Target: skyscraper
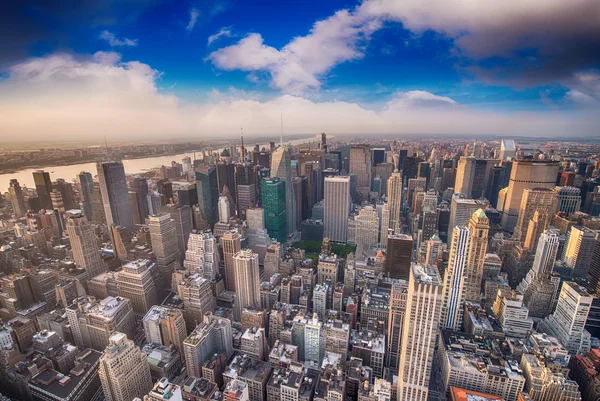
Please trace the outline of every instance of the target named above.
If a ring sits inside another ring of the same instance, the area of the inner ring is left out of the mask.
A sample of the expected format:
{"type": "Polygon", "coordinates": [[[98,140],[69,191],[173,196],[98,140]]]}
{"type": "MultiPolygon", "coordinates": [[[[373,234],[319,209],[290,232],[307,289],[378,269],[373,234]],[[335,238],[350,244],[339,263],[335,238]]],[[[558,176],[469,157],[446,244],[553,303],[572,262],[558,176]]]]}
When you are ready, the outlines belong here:
{"type": "Polygon", "coordinates": [[[168,204],[170,205],[161,206],[159,210],[163,213],[168,213],[171,217],[174,223],[177,242],[180,260],[185,254],[189,237],[192,230],[192,222],[191,209],[189,205],[181,204],[168,204]]]}
{"type": "Polygon", "coordinates": [[[91,348],[98,350],[102,350],[108,345],[111,334],[116,331],[124,333],[132,337],[135,333],[135,321],[131,301],[127,299],[119,297],[108,297],[102,300],[98,301],[92,296],[82,296],[75,299],[66,309],[66,314],[73,337],[74,342],[80,349],[91,348]]]}
{"type": "Polygon", "coordinates": [[[185,358],[187,371],[188,376],[192,376],[197,378],[202,377],[202,365],[216,352],[224,352],[228,361],[233,353],[232,334],[231,322],[228,319],[216,316],[209,312],[204,315],[204,319],[192,332],[184,341],[184,350],[183,354],[185,358]]]}
{"type": "Polygon", "coordinates": [[[410,273],[413,250],[413,240],[411,236],[404,234],[391,234],[387,236],[386,257],[384,267],[384,274],[387,276],[395,279],[408,280],[410,273]]]}
{"type": "Polygon", "coordinates": [[[442,301],[442,285],[438,270],[432,266],[425,266],[413,264],[411,268],[407,297],[406,314],[403,322],[399,370],[398,393],[398,400],[407,401],[426,401],[428,397],[428,391],[439,324],[442,301]]]}
{"type": "Polygon", "coordinates": [[[236,291],[235,272],[235,266],[234,257],[241,249],[241,235],[235,230],[224,233],[220,238],[221,246],[223,251],[225,275],[225,283],[227,290],[234,292],[236,291]]]}
{"type": "Polygon", "coordinates": [[[497,208],[502,214],[501,224],[504,230],[512,233],[517,223],[519,210],[525,189],[542,188],[547,188],[551,189],[555,187],[559,166],[556,162],[531,159],[525,159],[523,160],[516,160],[512,165],[511,175],[504,199],[499,198],[497,208]]]}
{"type": "Polygon", "coordinates": [[[81,206],[84,213],[88,221],[93,221],[93,199],[94,185],[93,178],[91,173],[82,171],[78,176],[78,179],[80,183],[81,206]]]}
{"type": "Polygon", "coordinates": [[[591,335],[585,328],[592,303],[593,298],[585,289],[575,282],[565,281],[562,285],[555,312],[539,323],[538,330],[557,337],[564,346],[572,355],[586,353],[591,347],[591,335]]]}
{"type": "Polygon", "coordinates": [[[456,179],[454,187],[454,192],[464,194],[467,198],[471,198],[474,178],[475,174],[475,165],[476,159],[472,156],[464,156],[459,159],[457,168],[456,173],[456,179]]]}
{"type": "Polygon", "coordinates": [[[163,213],[155,215],[151,215],[146,218],[146,223],[149,229],[152,248],[155,256],[158,269],[161,273],[163,279],[170,283],[171,275],[176,268],[175,263],[179,261],[181,256],[179,250],[177,239],[175,223],[169,214],[163,213]]]}
{"type": "Polygon", "coordinates": [[[482,209],[478,209],[472,216],[469,222],[468,228],[470,233],[467,259],[465,273],[466,274],[465,281],[464,295],[466,301],[477,303],[481,303],[481,286],[482,282],[485,258],[487,252],[489,228],[489,220],[482,209]]]}
{"type": "Polygon", "coordinates": [[[408,282],[404,280],[392,280],[391,287],[389,311],[388,317],[387,350],[387,365],[393,374],[398,374],[398,369],[402,347],[402,330],[404,321],[406,314],[406,310],[408,294],[408,282]]]}
{"type": "Polygon", "coordinates": [[[157,293],[154,281],[150,270],[155,267],[153,262],[146,260],[138,260],[125,263],[120,271],[116,274],[118,295],[131,300],[134,313],[141,316],[145,315],[152,305],[157,304],[157,293]]]}
{"type": "Polygon", "coordinates": [[[107,401],[130,401],[137,397],[142,399],[152,388],[152,380],[146,354],[122,333],[116,332],[109,338],[109,343],[100,359],[100,376],[104,395],[107,401]]]}
{"type": "Polygon", "coordinates": [[[34,183],[36,188],[36,192],[38,196],[40,208],[43,209],[52,209],[51,193],[52,189],[52,184],[49,173],[42,170],[38,170],[33,172],[34,183]]]}
{"type": "Polygon", "coordinates": [[[126,227],[130,232],[134,232],[134,227],[133,218],[129,201],[128,188],[123,164],[117,162],[97,163],[98,178],[107,222],[108,225],[114,224],[126,227]]]}
{"type": "Polygon", "coordinates": [[[291,213],[291,209],[286,209],[286,188],[289,184],[278,178],[270,178],[261,180],[262,194],[262,198],[264,213],[264,220],[265,226],[271,238],[274,238],[281,243],[285,243],[287,239],[287,234],[289,230],[287,228],[288,221],[286,214],[291,213]]]}
{"type": "Polygon", "coordinates": [[[500,156],[500,160],[506,162],[507,158],[511,158],[515,157],[516,153],[516,145],[513,139],[502,139],[501,141],[500,156]]]}
{"type": "Polygon", "coordinates": [[[371,189],[371,172],[372,166],[370,145],[366,144],[358,144],[360,145],[355,145],[350,148],[350,162],[349,173],[357,176],[357,185],[356,190],[362,200],[367,200],[371,189]]]}
{"type": "Polygon", "coordinates": [[[562,259],[565,263],[572,271],[571,276],[575,278],[587,278],[589,269],[591,264],[595,245],[598,232],[586,227],[572,226],[569,232],[565,246],[562,259]]]}
{"type": "MultiPolygon", "coordinates": [[[[276,177],[282,180],[285,184],[285,195],[287,214],[286,212],[287,230],[287,234],[293,233],[296,229],[296,199],[294,195],[294,190],[292,182],[291,155],[291,148],[289,146],[281,146],[272,153],[271,164],[271,177],[276,177]]],[[[263,207],[266,204],[263,192],[263,207]]]]}
{"type": "Polygon", "coordinates": [[[157,305],[153,305],[143,318],[143,323],[145,336],[148,343],[155,343],[165,345],[169,345],[173,344],[182,356],[183,354],[183,342],[187,336],[186,324],[181,310],[166,307],[157,305]]]}
{"type": "Polygon", "coordinates": [[[551,220],[555,213],[557,205],[557,192],[552,189],[546,188],[524,188],[515,228],[514,229],[514,238],[524,243],[529,224],[536,211],[538,212],[538,224],[537,231],[534,235],[534,243],[537,242],[537,238],[539,238],[539,234],[548,228],[551,220]]]}
{"type": "Polygon", "coordinates": [[[239,310],[250,307],[256,308],[260,307],[260,284],[258,255],[247,249],[242,249],[233,256],[234,265],[235,285],[239,310]]]}
{"type": "Polygon", "coordinates": [[[355,242],[358,244],[362,244],[368,247],[377,245],[379,237],[379,218],[376,209],[371,206],[362,207],[359,212],[355,217],[357,227],[356,230],[356,237],[355,242]]]}
{"type": "Polygon", "coordinates": [[[27,208],[25,204],[25,201],[22,190],[19,183],[15,178],[10,180],[9,192],[10,200],[13,210],[14,215],[18,218],[24,216],[27,211],[27,208]]]}
{"type": "Polygon", "coordinates": [[[581,189],[574,187],[555,187],[554,190],[557,194],[557,211],[567,213],[565,214],[570,215],[580,210],[581,206],[581,189]]]}
{"type": "Polygon", "coordinates": [[[441,327],[453,330],[460,330],[462,325],[462,321],[465,297],[465,281],[467,260],[469,252],[470,232],[468,228],[463,226],[458,226],[454,229],[451,242],[448,266],[444,275],[443,292],[443,304],[441,314],[441,327]]]}
{"type": "Polygon", "coordinates": [[[209,167],[204,169],[199,169],[196,173],[198,200],[205,218],[212,227],[218,219],[218,213],[217,206],[219,193],[217,181],[217,172],[215,167],[209,167]]]}
{"type": "Polygon", "coordinates": [[[217,239],[209,232],[205,232],[193,231],[190,235],[188,242],[188,247],[185,256],[184,267],[193,274],[198,273],[205,278],[211,280],[217,277],[219,269],[219,264],[220,260],[217,239]]]}
{"type": "Polygon", "coordinates": [[[351,202],[350,195],[350,177],[346,176],[338,176],[336,177],[326,177],[324,191],[324,236],[335,242],[345,243],[347,239],[348,216],[350,211],[351,202]]]}
{"type": "Polygon", "coordinates": [[[228,224],[231,216],[231,211],[228,197],[224,196],[219,196],[218,202],[218,206],[219,222],[221,223],[228,224]]]}
{"type": "Polygon", "coordinates": [[[457,226],[466,226],[468,223],[474,212],[481,208],[485,209],[487,204],[483,201],[470,199],[466,198],[463,194],[455,193],[452,198],[448,227],[447,241],[452,241],[452,231],[457,226]]]}
{"type": "MultiPolygon", "coordinates": [[[[148,195],[148,183],[145,178],[135,177],[132,183],[132,190],[135,195],[135,201],[137,204],[136,212],[137,210],[137,215],[134,215],[134,222],[137,224],[144,224],[146,218],[149,214],[148,195]]],[[[132,210],[134,209],[132,206],[132,210]]]]}
{"type": "Polygon", "coordinates": [[[73,259],[76,265],[86,270],[89,278],[92,278],[99,274],[106,272],[106,267],[102,259],[97,243],[96,234],[94,226],[88,223],[84,214],[78,210],[74,210],[66,213],[66,229],[70,242],[73,255],[73,259]]]}
{"type": "Polygon", "coordinates": [[[401,206],[402,182],[402,178],[400,173],[396,168],[388,180],[387,189],[389,213],[389,228],[393,229],[396,232],[400,232],[401,224],[400,220],[401,206]]]}
{"type": "Polygon", "coordinates": [[[63,178],[58,178],[53,184],[53,189],[60,193],[65,210],[70,210],[76,208],[74,193],[71,182],[66,182],[63,178]]]}

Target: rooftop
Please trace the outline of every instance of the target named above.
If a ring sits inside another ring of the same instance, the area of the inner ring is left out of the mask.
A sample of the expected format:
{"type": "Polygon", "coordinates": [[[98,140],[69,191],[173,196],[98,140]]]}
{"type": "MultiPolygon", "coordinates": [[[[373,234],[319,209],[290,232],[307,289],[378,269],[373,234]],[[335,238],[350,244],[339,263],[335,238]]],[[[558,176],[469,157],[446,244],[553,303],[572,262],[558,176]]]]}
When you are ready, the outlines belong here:
{"type": "Polygon", "coordinates": [[[91,371],[95,371],[94,375],[97,375],[98,362],[102,354],[96,350],[86,349],[81,354],[76,357],[76,363],[74,368],[66,375],[51,369],[46,370],[33,377],[30,384],[33,387],[52,394],[62,399],[67,399],[79,385],[81,381],[85,379],[91,371]]]}

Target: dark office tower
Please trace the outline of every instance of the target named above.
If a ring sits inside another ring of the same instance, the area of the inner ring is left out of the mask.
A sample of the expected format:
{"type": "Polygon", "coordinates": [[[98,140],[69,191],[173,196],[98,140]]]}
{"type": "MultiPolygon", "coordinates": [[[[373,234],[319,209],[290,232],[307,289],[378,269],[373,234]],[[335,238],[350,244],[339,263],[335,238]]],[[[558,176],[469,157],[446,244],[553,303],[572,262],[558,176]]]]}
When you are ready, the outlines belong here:
{"type": "Polygon", "coordinates": [[[377,165],[385,162],[386,158],[385,154],[386,150],[383,148],[375,148],[371,150],[372,154],[372,161],[373,167],[377,166],[377,165]]]}
{"type": "Polygon", "coordinates": [[[449,188],[453,188],[454,186],[456,174],[456,170],[453,168],[443,168],[442,177],[442,192],[449,188]]]}
{"type": "Polygon", "coordinates": [[[33,176],[36,189],[38,196],[41,209],[52,209],[52,202],[51,198],[52,184],[49,173],[42,170],[38,170],[33,172],[33,176]]]}
{"type": "Polygon", "coordinates": [[[304,216],[307,205],[306,199],[307,179],[306,177],[294,177],[292,180],[294,187],[294,195],[296,198],[296,219],[297,230],[300,230],[301,226],[301,222],[307,217],[304,216]]]}
{"type": "Polygon", "coordinates": [[[124,227],[113,225],[109,227],[109,232],[115,256],[122,262],[129,260],[129,251],[131,247],[131,233],[124,227]]]}
{"type": "Polygon", "coordinates": [[[210,167],[206,168],[201,168],[196,171],[196,178],[198,197],[198,201],[205,219],[207,220],[211,227],[215,224],[218,218],[218,199],[219,193],[217,181],[217,171],[215,167],[210,167]]]}
{"type": "Polygon", "coordinates": [[[405,149],[400,149],[398,155],[398,164],[397,168],[400,169],[402,168],[404,161],[404,160],[408,155],[408,151],[405,149]]]}
{"type": "Polygon", "coordinates": [[[447,236],[449,224],[450,216],[450,210],[447,204],[443,203],[438,206],[437,211],[438,216],[437,225],[440,239],[445,243],[447,243],[448,236],[447,236]]]}
{"type": "Polygon", "coordinates": [[[10,199],[12,206],[14,215],[17,217],[23,217],[27,211],[23,193],[19,183],[16,179],[10,179],[9,193],[10,199]]]}
{"type": "Polygon", "coordinates": [[[196,185],[195,183],[189,184],[185,187],[177,190],[177,203],[179,204],[191,206],[198,204],[197,189],[196,185]]]}
{"type": "Polygon", "coordinates": [[[335,150],[328,152],[333,155],[336,155],[338,160],[338,165],[337,170],[342,169],[342,152],[338,150],[335,150]]]}
{"type": "Polygon", "coordinates": [[[78,175],[78,179],[80,183],[81,199],[81,208],[88,221],[92,221],[93,201],[93,192],[94,184],[92,174],[88,172],[82,172],[78,175]]]}
{"type": "Polygon", "coordinates": [[[134,223],[134,225],[138,225],[143,224],[144,220],[141,219],[141,214],[139,208],[138,196],[136,192],[132,191],[128,191],[128,195],[134,223]]]}
{"type": "Polygon", "coordinates": [[[30,210],[38,211],[43,208],[41,208],[39,197],[35,196],[37,197],[32,197],[28,198],[27,203],[27,209],[30,210]]]}
{"type": "Polygon", "coordinates": [[[410,236],[403,234],[388,235],[385,264],[384,267],[384,274],[392,278],[396,279],[409,280],[410,272],[412,258],[413,242],[412,238],[410,236]]]}
{"type": "Polygon", "coordinates": [[[65,210],[77,209],[75,202],[75,198],[73,189],[71,183],[67,182],[63,179],[59,177],[53,185],[53,188],[59,191],[61,195],[65,210]]]}
{"type": "Polygon", "coordinates": [[[264,224],[270,237],[274,238],[282,244],[286,242],[287,236],[286,196],[285,186],[285,182],[278,178],[268,178],[261,181],[264,216],[264,224]]]}
{"type": "Polygon", "coordinates": [[[103,204],[106,218],[106,223],[110,225],[114,224],[126,227],[130,232],[134,232],[134,227],[133,218],[129,201],[128,188],[123,164],[118,162],[97,163],[98,176],[103,204]]]}
{"type": "Polygon", "coordinates": [[[236,205],[238,209],[238,216],[244,220],[246,216],[246,210],[250,207],[254,207],[256,203],[256,190],[254,170],[251,164],[244,163],[235,164],[234,175],[237,199],[236,200],[236,205]]]}
{"type": "Polygon", "coordinates": [[[131,188],[134,195],[129,194],[135,201],[138,207],[133,207],[132,203],[132,210],[136,210],[138,214],[134,213],[134,220],[135,224],[145,224],[145,220],[149,213],[148,198],[147,200],[148,192],[148,183],[146,179],[137,177],[139,178],[135,178],[131,184],[131,188]]]}
{"type": "Polygon", "coordinates": [[[327,146],[326,133],[321,133],[321,137],[319,145],[319,149],[327,153],[327,146]]]}
{"type": "Polygon", "coordinates": [[[418,166],[418,177],[422,177],[426,178],[426,184],[428,188],[430,184],[431,166],[429,162],[420,162],[418,166]]]}
{"type": "Polygon", "coordinates": [[[594,179],[588,179],[582,183],[581,187],[582,209],[583,212],[588,213],[591,207],[593,196],[592,196],[595,191],[595,188],[600,184],[594,179]]]}
{"type": "Polygon", "coordinates": [[[500,166],[494,166],[490,171],[486,193],[486,197],[490,203],[493,207],[497,207],[498,198],[498,194],[501,189],[505,188],[508,184],[508,180],[510,176],[510,170],[505,164],[500,166]]]}
{"type": "Polygon", "coordinates": [[[596,297],[600,297],[600,237],[597,237],[596,240],[590,265],[588,272],[588,284],[587,288],[589,293],[596,297]]]}
{"type": "Polygon", "coordinates": [[[271,153],[263,148],[263,150],[259,152],[254,153],[253,156],[253,163],[262,167],[265,167],[270,168],[270,159],[271,153]]]}
{"type": "Polygon", "coordinates": [[[404,158],[402,165],[402,174],[403,178],[407,183],[407,179],[416,178],[418,173],[418,163],[421,161],[415,156],[408,156],[404,158]]]}
{"type": "Polygon", "coordinates": [[[217,172],[218,194],[222,193],[225,186],[227,186],[233,200],[236,200],[235,179],[235,165],[230,163],[220,163],[216,165],[217,172]]]}
{"type": "Polygon", "coordinates": [[[161,206],[173,203],[173,189],[172,184],[169,180],[163,179],[157,182],[157,190],[160,195],[161,202],[161,206]]]}
{"type": "Polygon", "coordinates": [[[499,162],[497,160],[481,159],[476,159],[475,161],[473,181],[472,185],[471,194],[471,199],[478,199],[482,197],[487,195],[486,192],[491,169],[499,162]]]}
{"type": "Polygon", "coordinates": [[[584,176],[586,176],[586,172],[588,165],[588,163],[580,161],[578,164],[577,170],[577,174],[584,176]]]}
{"type": "Polygon", "coordinates": [[[92,200],[92,221],[96,223],[106,223],[106,216],[104,208],[102,195],[100,185],[101,184],[95,181],[93,185],[92,200]]]}

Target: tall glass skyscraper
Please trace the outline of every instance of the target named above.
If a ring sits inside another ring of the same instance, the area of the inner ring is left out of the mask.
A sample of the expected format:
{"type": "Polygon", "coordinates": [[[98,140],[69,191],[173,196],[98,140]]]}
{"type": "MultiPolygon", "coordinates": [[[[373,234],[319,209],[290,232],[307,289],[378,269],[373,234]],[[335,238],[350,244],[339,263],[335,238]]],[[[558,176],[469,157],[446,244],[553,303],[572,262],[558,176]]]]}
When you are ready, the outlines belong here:
{"type": "Polygon", "coordinates": [[[216,223],[218,216],[218,207],[217,209],[219,193],[217,181],[217,171],[215,167],[209,167],[200,171],[196,171],[197,190],[198,196],[198,201],[205,218],[212,227],[216,223]]]}
{"type": "Polygon", "coordinates": [[[286,183],[279,178],[269,178],[262,180],[261,184],[262,188],[262,195],[265,227],[270,237],[274,238],[282,244],[286,242],[287,234],[286,192],[286,183]]]}
{"type": "Polygon", "coordinates": [[[130,232],[134,232],[134,223],[129,199],[127,183],[123,164],[118,162],[97,163],[98,176],[106,220],[108,225],[114,224],[126,227],[130,232]]]}

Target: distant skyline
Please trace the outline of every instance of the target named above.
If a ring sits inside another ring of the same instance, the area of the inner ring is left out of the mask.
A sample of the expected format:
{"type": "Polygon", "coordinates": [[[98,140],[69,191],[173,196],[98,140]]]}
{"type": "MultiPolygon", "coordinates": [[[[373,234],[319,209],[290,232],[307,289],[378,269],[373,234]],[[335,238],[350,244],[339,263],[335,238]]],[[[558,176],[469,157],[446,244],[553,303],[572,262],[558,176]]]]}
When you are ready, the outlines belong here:
{"type": "Polygon", "coordinates": [[[241,125],[248,136],[279,134],[282,115],[286,134],[444,134],[538,136],[573,139],[599,136],[600,112],[600,3],[596,0],[526,0],[518,2],[447,0],[395,0],[274,2],[270,1],[194,1],[128,0],[117,2],[97,2],[76,7],[36,0],[7,3],[0,20],[0,76],[0,131],[4,140],[97,140],[106,135],[108,140],[238,137],[241,125]]]}

